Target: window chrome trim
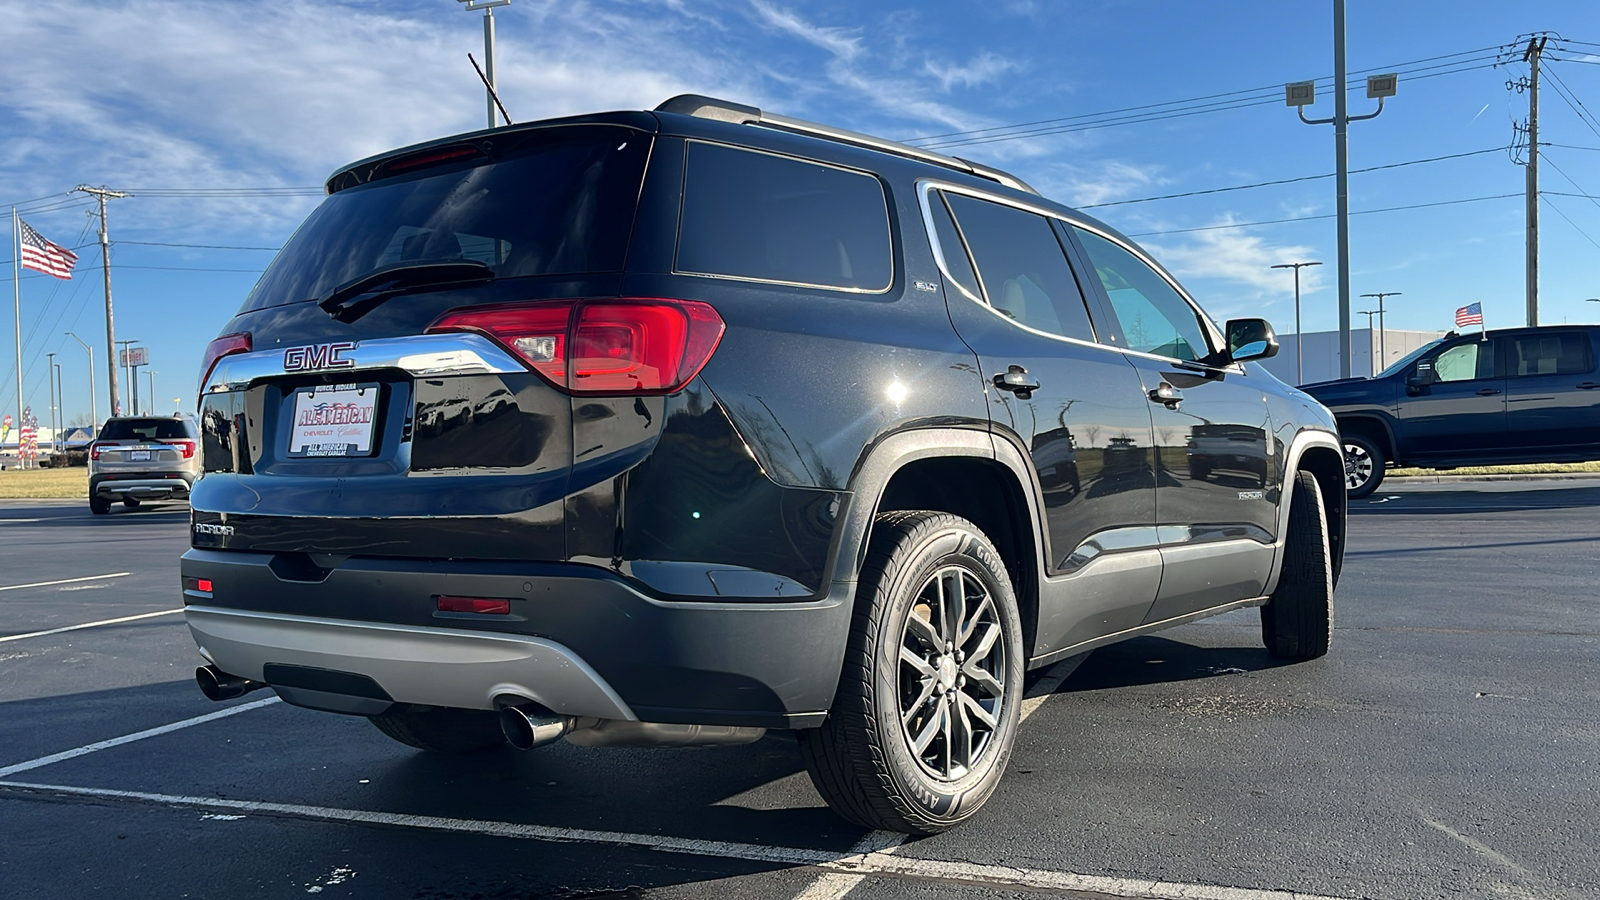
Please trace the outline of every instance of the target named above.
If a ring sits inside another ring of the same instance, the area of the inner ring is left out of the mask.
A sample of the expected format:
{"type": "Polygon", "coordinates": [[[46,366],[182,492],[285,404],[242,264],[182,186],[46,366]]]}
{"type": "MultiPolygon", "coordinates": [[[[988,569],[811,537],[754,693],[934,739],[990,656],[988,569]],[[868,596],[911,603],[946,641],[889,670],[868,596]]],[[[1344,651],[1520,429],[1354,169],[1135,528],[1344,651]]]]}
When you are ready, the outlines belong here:
{"type": "MultiPolygon", "coordinates": [[[[340,368],[297,369],[294,374],[350,373],[380,369],[401,369],[415,376],[524,373],[531,370],[485,336],[465,332],[441,333],[357,341],[354,347],[342,353],[341,360],[354,364],[340,368]]],[[[305,346],[297,344],[220,357],[200,394],[243,389],[262,379],[290,374],[284,364],[285,352],[305,346]]]]}
{"type": "Polygon", "coordinates": [[[925,230],[933,250],[936,262],[946,283],[955,285],[959,294],[1013,327],[1050,339],[1087,347],[1095,347],[1132,356],[1195,367],[1211,372],[1245,373],[1242,363],[1232,363],[1224,367],[1214,366],[1198,361],[1162,356],[1098,341],[1086,341],[1033,328],[1003,315],[985,300],[973,296],[950,274],[933,220],[930,196],[933,190],[954,192],[1032,213],[1089,231],[1126,249],[1166,281],[1193,310],[1213,341],[1222,344],[1214,324],[1193,299],[1164,269],[1145,253],[1098,228],[1055,210],[966,186],[934,179],[918,179],[917,192],[925,230]]]}
{"type": "Polygon", "coordinates": [[[681,184],[678,220],[673,247],[672,274],[752,283],[804,288],[867,295],[882,295],[892,291],[898,277],[895,261],[895,238],[887,191],[882,179],[872,172],[819,160],[735,144],[690,138],[685,140],[684,171],[681,184]],[[890,267],[888,282],[883,288],[876,289],[770,279],[721,273],[699,272],[680,269],[678,263],[683,237],[683,208],[688,198],[687,169],[694,144],[699,144],[776,157],[780,159],[833,169],[869,179],[878,187],[883,207],[888,242],[887,249],[890,267]]]}

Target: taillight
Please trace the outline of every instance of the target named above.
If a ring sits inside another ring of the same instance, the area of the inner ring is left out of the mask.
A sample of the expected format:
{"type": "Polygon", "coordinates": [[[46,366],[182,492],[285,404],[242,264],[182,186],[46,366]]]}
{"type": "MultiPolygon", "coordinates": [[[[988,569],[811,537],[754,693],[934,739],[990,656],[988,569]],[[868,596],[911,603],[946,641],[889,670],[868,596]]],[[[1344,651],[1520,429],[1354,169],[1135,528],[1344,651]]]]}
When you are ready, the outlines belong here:
{"type": "Polygon", "coordinates": [[[677,391],[693,379],[710,359],[726,327],[712,306],[696,301],[632,298],[617,300],[563,300],[464,308],[448,312],[428,328],[428,332],[469,331],[481,333],[497,341],[559,388],[573,394],[600,395],[668,394],[677,391]]]}
{"type": "Polygon", "coordinates": [[[203,358],[198,389],[202,390],[219,359],[232,354],[250,351],[252,346],[250,332],[225,335],[217,338],[208,344],[203,358]]]}
{"type": "Polygon", "coordinates": [[[189,459],[193,457],[196,451],[196,441],[187,439],[164,440],[162,443],[172,446],[180,451],[183,459],[189,459]]]}
{"type": "Polygon", "coordinates": [[[89,460],[99,460],[104,446],[99,443],[91,443],[89,450],[89,460]]]}

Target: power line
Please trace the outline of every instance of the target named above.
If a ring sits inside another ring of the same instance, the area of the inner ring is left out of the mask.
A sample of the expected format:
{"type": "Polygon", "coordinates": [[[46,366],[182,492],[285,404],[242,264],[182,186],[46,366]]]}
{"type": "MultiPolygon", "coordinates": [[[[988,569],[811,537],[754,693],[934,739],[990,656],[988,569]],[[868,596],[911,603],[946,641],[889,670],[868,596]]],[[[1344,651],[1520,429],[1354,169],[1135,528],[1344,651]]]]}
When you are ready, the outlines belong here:
{"type": "Polygon", "coordinates": [[[123,239],[113,243],[132,245],[183,248],[244,251],[279,251],[282,247],[238,246],[177,243],[169,242],[138,241],[123,239]]]}
{"type": "Polygon", "coordinates": [[[1541,195],[1547,205],[1571,225],[1576,231],[1600,250],[1600,243],[1598,243],[1591,237],[1558,207],[1551,201],[1541,195]]]}
{"type": "MultiPolygon", "coordinates": [[[[1085,205],[1076,208],[1083,209],[1093,209],[1161,200],[1172,199],[1296,183],[1334,177],[1335,172],[1276,180],[1149,197],[1085,205]]],[[[1350,174],[1364,173],[1505,151],[1507,146],[1493,148],[1394,163],[1351,170],[1350,174]]]]}
{"type": "MultiPolygon", "coordinates": [[[[1252,222],[1232,223],[1171,230],[1143,232],[1129,235],[1129,237],[1141,237],[1198,232],[1203,231],[1303,222],[1335,218],[1335,214],[1320,214],[1316,215],[1252,222]]],[[[1353,211],[1349,215],[1362,215],[1445,206],[1525,196],[1520,192],[1505,194],[1365,210],[1353,211]]]]}
{"type": "Polygon", "coordinates": [[[1579,184],[1548,156],[1546,153],[1543,160],[1548,163],[1582,194],[1579,195],[1587,198],[1598,207],[1600,207],[1600,200],[1595,199],[1583,186],[1579,184]]]}
{"type": "Polygon", "coordinates": [[[1600,127],[1597,127],[1593,116],[1576,96],[1575,92],[1567,85],[1554,70],[1550,69],[1545,71],[1553,80],[1552,85],[1556,90],[1557,94],[1571,107],[1585,125],[1598,136],[1600,136],[1600,127]]]}

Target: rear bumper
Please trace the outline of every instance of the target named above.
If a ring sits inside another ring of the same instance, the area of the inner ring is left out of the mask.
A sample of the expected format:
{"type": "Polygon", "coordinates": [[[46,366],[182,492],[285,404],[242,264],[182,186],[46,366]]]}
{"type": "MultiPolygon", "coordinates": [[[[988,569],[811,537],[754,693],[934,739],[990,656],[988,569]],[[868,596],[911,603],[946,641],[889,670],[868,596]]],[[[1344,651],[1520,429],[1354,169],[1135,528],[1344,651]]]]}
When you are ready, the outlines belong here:
{"type": "MultiPolygon", "coordinates": [[[[798,728],[820,725],[833,699],[850,622],[851,584],[840,583],[822,600],[794,602],[663,601],[609,570],[584,565],[408,560],[191,550],[182,559],[182,575],[211,581],[212,593],[185,592],[187,623],[205,655],[224,672],[272,684],[275,672],[321,670],[363,676],[378,687],[366,695],[398,703],[482,709],[529,699],[562,714],[671,723],[798,728]],[[511,615],[439,613],[434,598],[443,594],[511,599],[511,615]]],[[[297,674],[285,697],[308,686],[297,674]]],[[[344,711],[365,712],[371,705],[352,704],[344,711]]],[[[324,709],[341,709],[337,703],[311,703],[324,709]]]]}
{"type": "Polygon", "coordinates": [[[179,477],[169,477],[153,476],[149,477],[129,476],[106,477],[96,476],[91,478],[90,496],[112,499],[124,499],[128,498],[142,500],[173,499],[184,499],[189,497],[193,476],[184,474],[179,477]]]}

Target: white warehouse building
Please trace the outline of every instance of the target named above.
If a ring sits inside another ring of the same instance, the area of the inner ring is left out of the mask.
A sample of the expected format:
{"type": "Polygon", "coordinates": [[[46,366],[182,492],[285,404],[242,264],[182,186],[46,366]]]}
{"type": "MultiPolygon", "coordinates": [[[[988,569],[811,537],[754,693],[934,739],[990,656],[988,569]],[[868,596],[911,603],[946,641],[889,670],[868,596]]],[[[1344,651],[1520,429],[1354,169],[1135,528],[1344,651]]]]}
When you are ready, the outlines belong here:
{"type": "MultiPolygon", "coordinates": [[[[1297,342],[1295,333],[1279,334],[1280,350],[1276,356],[1262,362],[1263,366],[1288,384],[1304,384],[1340,378],[1338,331],[1324,331],[1303,334],[1304,359],[1303,376],[1297,377],[1297,342]]],[[[1370,376],[1429,342],[1443,336],[1446,332],[1430,331],[1382,330],[1362,328],[1351,330],[1352,357],[1351,375],[1357,377],[1370,376]]]]}

